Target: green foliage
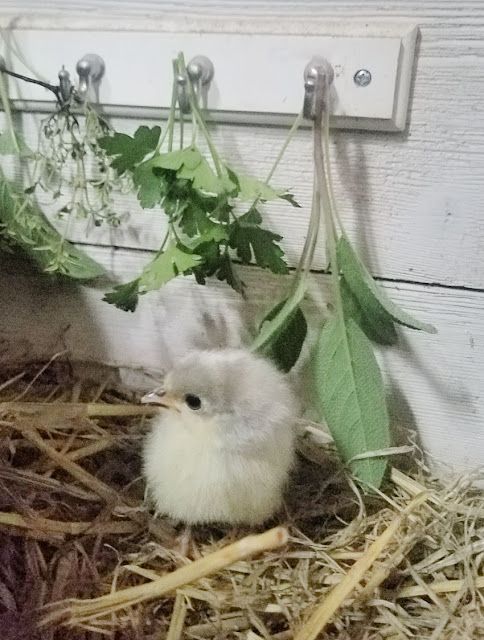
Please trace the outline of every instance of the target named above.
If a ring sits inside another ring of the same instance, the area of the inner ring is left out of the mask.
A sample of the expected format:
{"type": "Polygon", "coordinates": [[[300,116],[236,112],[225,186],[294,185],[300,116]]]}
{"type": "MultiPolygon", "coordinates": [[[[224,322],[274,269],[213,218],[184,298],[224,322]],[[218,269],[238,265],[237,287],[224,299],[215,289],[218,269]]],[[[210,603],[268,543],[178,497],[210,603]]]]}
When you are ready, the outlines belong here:
{"type": "MultiPolygon", "coordinates": [[[[289,372],[296,363],[298,359],[307,334],[307,323],[304,315],[300,307],[296,307],[287,318],[284,324],[280,326],[278,332],[273,333],[271,338],[262,351],[264,354],[273,359],[282,371],[289,372]]],[[[259,330],[262,330],[264,324],[274,319],[288,300],[284,300],[273,307],[260,324],[259,330]]]]}
{"type": "MultiPolygon", "coordinates": [[[[272,200],[280,197],[291,198],[287,192],[280,193],[252,177],[238,174],[231,169],[223,168],[217,173],[194,145],[182,149],[161,153],[157,151],[159,133],[145,127],[139,129],[132,137],[117,133],[101,142],[107,154],[113,157],[112,164],[119,171],[131,173],[140,205],[144,208],[161,207],[167,217],[171,242],[180,243],[198,257],[188,270],[180,268],[179,273],[191,272],[202,285],[211,276],[226,282],[238,292],[244,293],[244,285],[238,276],[232,260],[234,254],[244,265],[254,262],[260,267],[282,274],[289,271],[279,243],[282,237],[262,227],[262,217],[255,204],[259,200],[272,200]],[[251,200],[255,203],[245,214],[240,215],[235,212],[237,201],[251,200]]],[[[136,305],[137,295],[142,293],[144,277],[139,276],[136,287],[131,283],[119,286],[104,299],[120,308],[132,310],[136,305]]],[[[165,276],[152,279],[161,287],[165,282],[165,276]]]]}
{"type": "Polygon", "coordinates": [[[0,173],[0,239],[3,245],[18,249],[45,272],[63,275],[74,279],[85,280],[92,279],[103,274],[103,269],[93,260],[62,237],[50,223],[33,199],[33,196],[20,191],[0,173]]]}
{"type": "Polygon", "coordinates": [[[32,151],[25,142],[22,136],[18,133],[14,134],[11,130],[7,130],[0,134],[0,155],[18,155],[22,157],[31,157],[34,155],[32,151]]]}
{"type": "Polygon", "coordinates": [[[370,315],[367,308],[362,307],[352,292],[343,276],[341,276],[340,283],[340,289],[345,317],[350,317],[354,319],[370,340],[380,344],[385,344],[390,345],[396,343],[398,336],[392,318],[385,313],[382,314],[374,312],[370,315]]]}
{"type": "Polygon", "coordinates": [[[282,239],[282,237],[268,230],[261,228],[262,216],[256,208],[252,207],[247,213],[239,217],[230,227],[230,246],[236,250],[237,255],[244,265],[251,263],[253,258],[258,266],[270,269],[273,273],[284,274],[288,273],[288,268],[286,263],[283,258],[284,254],[282,250],[277,243],[282,239]]]}
{"type": "Polygon", "coordinates": [[[179,275],[185,275],[189,273],[200,263],[201,258],[198,254],[191,253],[184,247],[175,243],[171,243],[163,250],[159,252],[144,268],[139,277],[127,283],[114,287],[112,292],[107,293],[104,297],[105,301],[125,311],[134,311],[137,307],[140,296],[150,291],[158,289],[172,279],[179,275]]]}
{"type": "Polygon", "coordinates": [[[372,457],[351,462],[354,457],[369,451],[380,450],[390,445],[389,420],[380,371],[368,339],[352,318],[345,318],[337,315],[331,318],[323,325],[313,359],[313,371],[320,412],[325,417],[338,450],[343,460],[350,463],[351,469],[360,480],[369,485],[379,488],[387,465],[384,457],[372,457]]]}
{"type": "Polygon", "coordinates": [[[346,238],[342,235],[338,242],[337,251],[339,267],[349,288],[357,300],[364,313],[370,322],[375,324],[376,328],[386,325],[394,321],[407,327],[432,333],[436,333],[436,329],[431,325],[415,319],[390,300],[384,290],[378,286],[346,238]]]}
{"type": "Polygon", "coordinates": [[[113,158],[111,165],[120,175],[128,170],[132,170],[136,164],[143,160],[146,155],[154,151],[160,137],[161,129],[158,125],[151,128],[144,126],[140,126],[136,131],[133,137],[122,133],[116,133],[100,138],[98,142],[100,146],[107,154],[113,158]]]}

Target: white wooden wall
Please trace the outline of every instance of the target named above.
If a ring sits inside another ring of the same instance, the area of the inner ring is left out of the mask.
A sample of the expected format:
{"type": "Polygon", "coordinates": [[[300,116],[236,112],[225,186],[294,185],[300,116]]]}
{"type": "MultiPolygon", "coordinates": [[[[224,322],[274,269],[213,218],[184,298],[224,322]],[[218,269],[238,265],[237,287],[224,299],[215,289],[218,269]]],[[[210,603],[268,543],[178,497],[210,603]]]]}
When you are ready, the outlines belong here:
{"type": "MultiPolygon", "coordinates": [[[[199,30],[210,28],[235,31],[283,32],[287,16],[295,33],[317,33],[322,24],[385,24],[403,21],[421,26],[408,132],[401,134],[335,131],[332,144],[337,196],[344,221],[369,266],[395,300],[440,330],[435,337],[402,330],[400,345],[380,352],[396,422],[417,426],[424,446],[437,459],[462,469],[484,464],[484,138],[484,3],[480,0],[294,1],[225,0],[180,2],[117,0],[52,1],[46,9],[39,9],[36,0],[3,0],[0,10],[30,25],[33,6],[46,25],[75,25],[78,13],[95,28],[108,25],[122,27],[126,15],[142,28],[174,30],[183,21],[185,28],[199,30]]],[[[78,358],[152,369],[162,368],[167,357],[167,327],[173,308],[186,309],[195,296],[209,306],[221,305],[236,313],[258,315],[283,286],[283,280],[247,268],[244,273],[251,294],[247,308],[225,287],[215,282],[202,292],[189,281],[171,283],[162,293],[145,296],[136,314],[126,314],[101,302],[103,290],[65,285],[61,287],[21,271],[17,263],[2,258],[0,352],[5,360],[49,355],[65,346],[78,358]]],[[[130,214],[129,225],[118,232],[97,231],[86,238],[85,229],[77,224],[71,237],[87,244],[86,249],[121,280],[136,272],[148,259],[162,232],[159,212],[144,212],[123,202],[119,208],[130,214]]],[[[266,209],[271,225],[281,232],[289,259],[293,265],[303,244],[309,208],[312,174],[309,131],[299,132],[274,180],[279,185],[292,187],[305,208],[297,210],[276,204],[266,209]]],[[[225,125],[217,127],[216,138],[226,157],[238,159],[250,173],[264,177],[285,136],[285,129],[225,125]]],[[[316,300],[307,306],[315,319],[319,315],[327,284],[324,276],[315,274],[313,290],[316,300]]],[[[118,120],[113,123],[121,130],[133,130],[140,122],[118,120]]],[[[24,118],[26,131],[34,131],[31,115],[24,118]]],[[[318,252],[316,268],[324,266],[322,251],[318,252]]]]}

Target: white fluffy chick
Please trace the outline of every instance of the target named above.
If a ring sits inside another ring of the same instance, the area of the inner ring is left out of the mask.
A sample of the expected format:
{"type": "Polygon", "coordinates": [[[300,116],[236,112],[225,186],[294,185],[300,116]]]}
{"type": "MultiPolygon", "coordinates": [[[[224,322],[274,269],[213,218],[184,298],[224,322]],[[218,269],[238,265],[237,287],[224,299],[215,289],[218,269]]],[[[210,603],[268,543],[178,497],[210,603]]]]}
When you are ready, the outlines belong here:
{"type": "Polygon", "coordinates": [[[141,401],[158,404],[167,410],[152,420],[152,428],[144,447],[144,471],[149,496],[154,503],[157,512],[188,524],[219,523],[256,525],[265,521],[281,506],[283,491],[294,459],[295,441],[295,423],[298,412],[297,402],[285,375],[269,362],[242,348],[193,352],[185,357],[165,377],[162,389],[146,395],[141,401]]]}

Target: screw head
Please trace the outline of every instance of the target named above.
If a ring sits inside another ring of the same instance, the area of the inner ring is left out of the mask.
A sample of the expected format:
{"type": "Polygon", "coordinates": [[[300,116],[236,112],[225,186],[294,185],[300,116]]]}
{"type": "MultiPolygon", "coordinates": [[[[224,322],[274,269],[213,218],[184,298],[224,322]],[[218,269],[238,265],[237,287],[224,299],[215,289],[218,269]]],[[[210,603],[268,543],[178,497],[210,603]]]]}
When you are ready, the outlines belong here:
{"type": "Polygon", "coordinates": [[[368,86],[371,82],[372,78],[371,72],[366,69],[359,69],[354,75],[353,79],[355,84],[360,87],[364,87],[368,86]]]}

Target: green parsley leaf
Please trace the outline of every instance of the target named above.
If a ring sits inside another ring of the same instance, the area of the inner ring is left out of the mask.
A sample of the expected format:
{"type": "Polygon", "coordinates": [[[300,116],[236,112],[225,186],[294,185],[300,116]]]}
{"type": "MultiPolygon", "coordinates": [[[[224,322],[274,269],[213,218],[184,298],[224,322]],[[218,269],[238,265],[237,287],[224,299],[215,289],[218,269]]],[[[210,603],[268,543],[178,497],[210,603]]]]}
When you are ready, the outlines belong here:
{"type": "Polygon", "coordinates": [[[256,208],[252,207],[247,213],[241,216],[234,222],[230,226],[230,239],[229,243],[232,248],[236,250],[237,255],[244,264],[250,264],[253,256],[257,265],[263,268],[267,268],[275,273],[284,274],[288,273],[288,267],[286,263],[283,259],[284,254],[278,243],[283,237],[260,227],[262,221],[262,217],[256,208]]]}
{"type": "Polygon", "coordinates": [[[125,284],[115,286],[112,291],[105,294],[102,300],[114,305],[121,310],[126,311],[134,312],[137,307],[139,299],[138,289],[139,279],[135,279],[125,284]]]}
{"type": "Polygon", "coordinates": [[[183,167],[193,170],[202,162],[203,158],[198,149],[192,147],[160,154],[156,158],[155,166],[166,169],[177,171],[183,167]]]}
{"type": "Polygon", "coordinates": [[[246,286],[244,282],[240,278],[230,257],[226,251],[220,258],[219,265],[214,274],[219,281],[225,281],[236,291],[242,295],[244,295],[246,286]]]}
{"type": "Polygon", "coordinates": [[[257,199],[268,201],[277,199],[279,195],[277,191],[268,185],[260,181],[253,177],[241,174],[237,176],[239,189],[238,197],[243,201],[249,201],[251,202],[257,199]]]}
{"type": "Polygon", "coordinates": [[[135,167],[133,174],[133,181],[137,189],[137,196],[142,208],[151,209],[161,202],[162,194],[162,176],[156,175],[153,171],[153,161],[151,158],[135,167]]]}
{"type": "Polygon", "coordinates": [[[180,274],[185,274],[198,265],[202,259],[200,255],[186,252],[180,245],[174,243],[169,245],[164,251],[156,256],[144,269],[139,279],[138,291],[142,293],[158,289],[172,279],[180,274]]]}
{"type": "Polygon", "coordinates": [[[123,133],[116,133],[113,135],[101,137],[98,141],[100,147],[105,150],[108,155],[114,157],[111,165],[120,175],[128,170],[132,170],[136,165],[144,159],[147,154],[155,150],[161,133],[161,129],[158,125],[151,128],[145,126],[141,126],[136,131],[133,137],[123,133]]]}
{"type": "Polygon", "coordinates": [[[278,195],[279,198],[288,202],[294,207],[297,208],[301,208],[301,206],[295,199],[294,195],[289,192],[288,192],[283,193],[278,195]]]}
{"type": "Polygon", "coordinates": [[[197,246],[197,252],[202,255],[203,261],[199,266],[193,269],[194,276],[199,284],[205,284],[207,277],[214,276],[219,280],[227,282],[233,289],[244,296],[245,284],[240,279],[236,271],[233,263],[225,247],[215,242],[209,242],[197,246]]]}
{"type": "Polygon", "coordinates": [[[227,192],[232,192],[235,186],[228,177],[217,177],[207,161],[196,148],[188,147],[189,148],[158,155],[154,166],[166,169],[177,170],[177,178],[189,180],[192,183],[194,188],[203,192],[217,195],[227,192]]]}

